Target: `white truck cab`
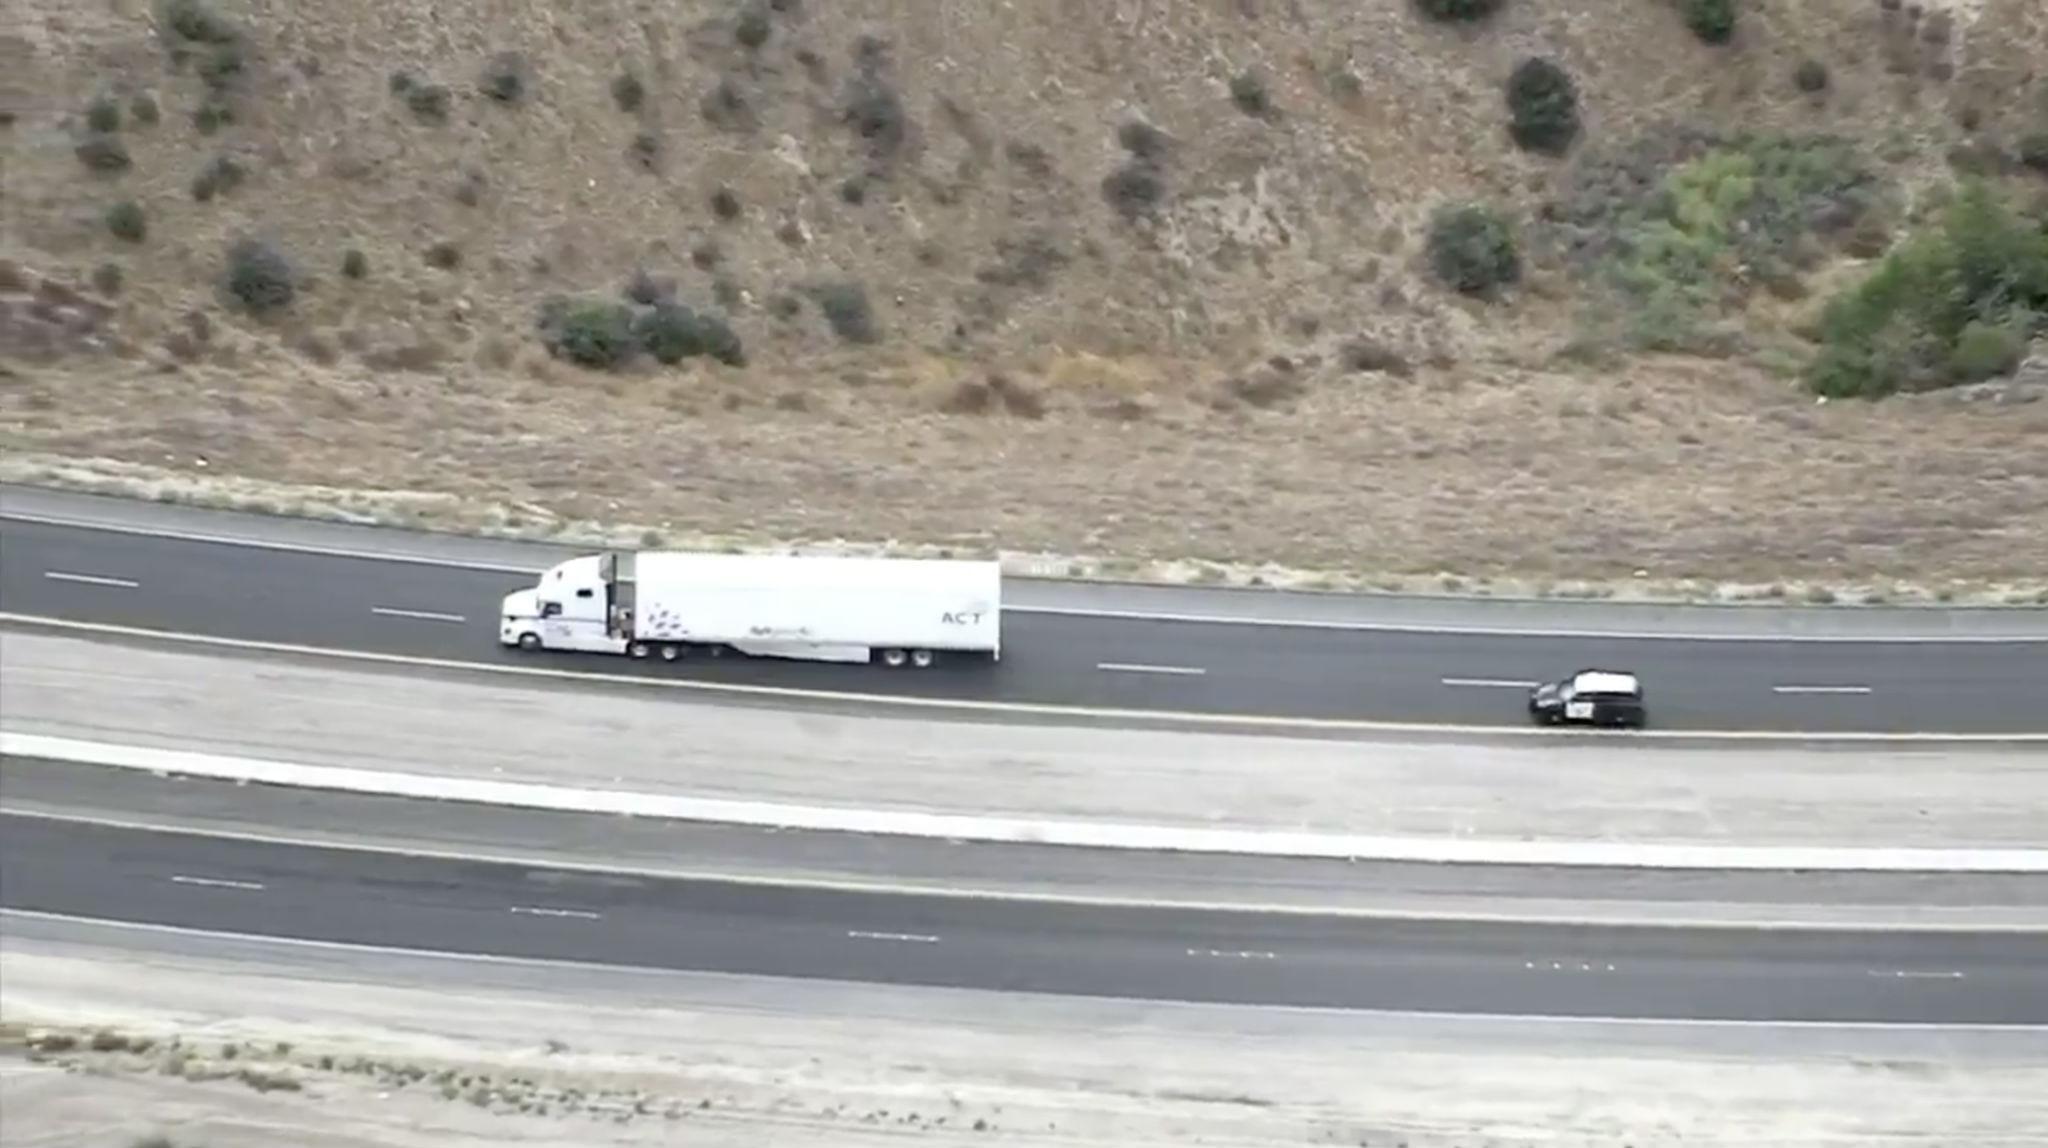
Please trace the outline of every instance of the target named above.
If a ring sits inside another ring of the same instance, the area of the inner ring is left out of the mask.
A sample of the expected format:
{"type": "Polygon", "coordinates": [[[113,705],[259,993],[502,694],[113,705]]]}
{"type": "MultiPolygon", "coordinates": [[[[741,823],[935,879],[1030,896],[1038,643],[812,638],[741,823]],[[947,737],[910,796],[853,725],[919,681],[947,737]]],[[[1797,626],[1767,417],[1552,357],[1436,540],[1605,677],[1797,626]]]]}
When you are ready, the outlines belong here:
{"type": "Polygon", "coordinates": [[[628,641],[612,616],[611,587],[604,574],[604,556],[584,556],[565,561],[545,571],[533,588],[511,592],[502,599],[500,643],[529,650],[548,649],[588,652],[622,653],[628,641]]]}

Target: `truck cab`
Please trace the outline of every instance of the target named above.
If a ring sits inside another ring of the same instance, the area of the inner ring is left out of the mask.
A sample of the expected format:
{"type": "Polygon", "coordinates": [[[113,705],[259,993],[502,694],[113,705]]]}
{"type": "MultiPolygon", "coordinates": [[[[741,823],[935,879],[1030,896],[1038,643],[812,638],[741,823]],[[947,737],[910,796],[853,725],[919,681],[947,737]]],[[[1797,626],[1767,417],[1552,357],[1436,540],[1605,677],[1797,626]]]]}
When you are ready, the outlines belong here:
{"type": "Polygon", "coordinates": [[[541,649],[613,653],[623,652],[628,636],[620,621],[608,572],[614,560],[610,554],[571,558],[544,571],[533,587],[504,595],[501,607],[501,644],[529,650],[541,649]]]}

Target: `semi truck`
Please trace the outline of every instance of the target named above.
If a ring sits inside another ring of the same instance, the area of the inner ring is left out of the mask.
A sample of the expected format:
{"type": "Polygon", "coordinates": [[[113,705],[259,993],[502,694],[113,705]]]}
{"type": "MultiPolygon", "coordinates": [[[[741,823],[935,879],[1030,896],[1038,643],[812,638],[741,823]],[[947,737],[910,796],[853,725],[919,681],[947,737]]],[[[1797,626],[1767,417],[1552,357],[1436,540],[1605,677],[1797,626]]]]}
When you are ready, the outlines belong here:
{"type": "Polygon", "coordinates": [[[504,595],[501,613],[501,644],[529,651],[550,650],[603,653],[668,661],[734,652],[748,656],[924,668],[943,658],[1000,660],[1001,569],[994,561],[725,554],[667,551],[620,551],[570,558],[544,571],[534,586],[504,595]]]}

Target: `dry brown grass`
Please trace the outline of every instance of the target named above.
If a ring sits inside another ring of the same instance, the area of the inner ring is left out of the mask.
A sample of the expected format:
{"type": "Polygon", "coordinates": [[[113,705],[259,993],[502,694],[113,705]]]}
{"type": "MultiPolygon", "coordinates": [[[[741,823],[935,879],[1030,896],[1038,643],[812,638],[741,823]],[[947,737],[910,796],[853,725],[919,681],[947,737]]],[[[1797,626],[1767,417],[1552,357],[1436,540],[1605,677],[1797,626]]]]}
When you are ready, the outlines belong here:
{"type": "Polygon", "coordinates": [[[753,52],[733,42],[736,1],[694,0],[651,12],[629,4],[220,2],[257,46],[234,123],[208,138],[191,127],[199,81],[167,70],[142,0],[92,7],[28,0],[0,47],[10,111],[5,257],[69,283],[116,257],[127,282],[103,336],[48,354],[1,346],[0,447],[284,482],[425,490],[691,534],[886,541],[1122,557],[1260,561],[1355,573],[1566,578],[2014,581],[2048,572],[2048,403],[1995,407],[1931,399],[1820,408],[1760,368],[1644,359],[1606,373],[1555,369],[1578,309],[1570,287],[1545,266],[1510,307],[1451,301],[1419,276],[1417,226],[1446,195],[1535,205],[1553,169],[1504,145],[1497,87],[1518,56],[1540,48],[1574,69],[1594,141],[1669,121],[1843,131],[1870,142],[1909,190],[1934,176],[1967,107],[1986,136],[2017,130],[2026,60],[2048,50],[2048,19],[2031,0],[1962,4],[1948,45],[1884,26],[1875,0],[1756,0],[1733,48],[1702,48],[1661,3],[1514,4],[1485,32],[1464,35],[1418,22],[1407,4],[1152,2],[994,5],[921,0],[805,4],[753,52]],[[708,306],[720,276],[753,365],[591,374],[548,359],[533,341],[532,315],[551,291],[616,293],[635,267],[675,278],[686,301],[708,306]],[[212,294],[225,243],[246,232],[272,237],[314,280],[271,327],[232,318],[212,294]],[[1098,190],[1123,157],[1115,129],[1136,114],[1165,129],[1169,199],[1154,223],[1124,224],[1098,190]],[[910,115],[901,149],[880,163],[837,118],[863,32],[890,42],[880,73],[910,115]],[[69,133],[95,93],[149,90],[165,108],[160,125],[123,127],[135,166],[117,179],[86,174],[69,133]],[[886,337],[874,348],[841,345],[809,300],[790,318],[775,300],[846,275],[867,285],[886,337]],[[446,126],[420,124],[387,89],[398,68],[454,90],[446,126]],[[515,107],[477,93],[480,70],[502,50],[533,61],[531,92],[515,107]],[[150,211],[150,240],[118,248],[100,220],[107,202],[129,196],[150,211]],[[1264,75],[1278,115],[1254,120],[1231,107],[1228,80],[1248,67],[1264,75]],[[1415,369],[1412,376],[1343,370],[1344,344],[1363,336],[1415,369]],[[708,126],[700,105],[723,80],[745,97],[751,131],[708,126]],[[188,184],[217,154],[235,155],[249,177],[202,204],[188,184]],[[1830,64],[1825,100],[1797,93],[1790,72],[1809,53],[1830,64]],[[648,87],[638,113],[621,112],[611,85],[629,67],[648,87]],[[655,173],[628,154],[641,131],[662,141],[655,173]],[[350,248],[367,254],[366,279],[339,274],[350,248]],[[709,202],[730,187],[741,211],[723,221],[709,202]],[[462,253],[453,270],[427,259],[441,242],[462,253]]]}

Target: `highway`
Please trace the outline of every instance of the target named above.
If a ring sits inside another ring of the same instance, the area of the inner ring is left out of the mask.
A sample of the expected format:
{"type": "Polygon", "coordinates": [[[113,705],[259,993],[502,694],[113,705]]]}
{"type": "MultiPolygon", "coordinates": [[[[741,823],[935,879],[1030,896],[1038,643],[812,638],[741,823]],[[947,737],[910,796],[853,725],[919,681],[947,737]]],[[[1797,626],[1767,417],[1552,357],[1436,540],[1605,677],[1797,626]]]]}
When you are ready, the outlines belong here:
{"type": "Polygon", "coordinates": [[[2048,1024],[2048,935],[1600,927],[1386,920],[972,899],[628,876],[57,822],[0,813],[0,902],[5,908],[250,935],[631,967],[1196,1002],[1550,1017],[2001,1026],[2048,1024]]]}
{"type": "Polygon", "coordinates": [[[525,655],[496,645],[495,607],[502,594],[532,581],[518,574],[412,561],[299,552],[0,519],[0,611],[230,638],[499,665],[550,665],[606,674],[684,677],[799,688],[1182,713],[1504,726],[1522,726],[1524,685],[1593,665],[1634,671],[1644,678],[1655,729],[1700,731],[2037,733],[2048,729],[2048,638],[1994,642],[1703,641],[1675,638],[1368,631],[1306,626],[1015,613],[1006,618],[1003,662],[914,672],[737,659],[669,666],[601,656],[525,655]]]}

